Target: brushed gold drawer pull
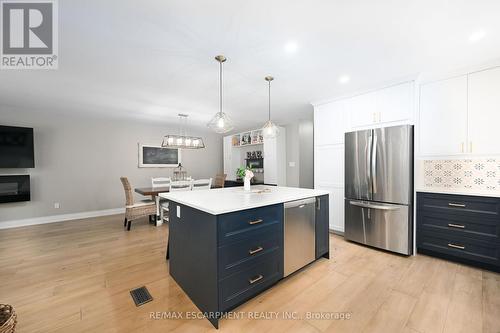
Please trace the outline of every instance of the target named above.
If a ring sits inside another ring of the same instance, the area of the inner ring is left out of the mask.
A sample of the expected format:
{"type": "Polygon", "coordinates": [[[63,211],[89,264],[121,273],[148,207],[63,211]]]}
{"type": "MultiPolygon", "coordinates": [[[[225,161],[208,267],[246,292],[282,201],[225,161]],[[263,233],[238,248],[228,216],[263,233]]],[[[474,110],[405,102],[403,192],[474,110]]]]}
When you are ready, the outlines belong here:
{"type": "Polygon", "coordinates": [[[253,225],[258,224],[263,222],[263,220],[261,219],[256,220],[247,222],[251,225],[253,225]]]}
{"type": "Polygon", "coordinates": [[[251,250],[253,249],[249,250],[249,254],[252,255],[262,251],[263,249],[264,248],[260,246],[256,248],[257,249],[251,250]]]}
{"type": "Polygon", "coordinates": [[[451,227],[456,228],[465,229],[465,226],[463,225],[461,225],[449,223],[448,226],[451,227]]]}
{"type": "Polygon", "coordinates": [[[465,246],[457,245],[450,243],[448,243],[448,247],[459,249],[463,250],[464,248],[465,250],[465,246]]]}
{"type": "Polygon", "coordinates": [[[448,206],[455,207],[465,208],[466,206],[465,204],[453,203],[448,203],[448,206]]]}
{"type": "Polygon", "coordinates": [[[260,275],[254,278],[252,278],[248,280],[250,284],[253,284],[261,280],[262,278],[263,280],[263,275],[260,275]]]}

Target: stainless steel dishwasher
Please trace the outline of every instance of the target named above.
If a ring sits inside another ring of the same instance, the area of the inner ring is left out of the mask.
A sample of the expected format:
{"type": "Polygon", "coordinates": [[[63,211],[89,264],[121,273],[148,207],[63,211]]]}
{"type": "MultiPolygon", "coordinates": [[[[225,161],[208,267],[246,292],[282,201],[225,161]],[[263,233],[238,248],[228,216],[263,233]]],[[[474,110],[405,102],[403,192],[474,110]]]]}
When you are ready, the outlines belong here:
{"type": "Polygon", "coordinates": [[[284,276],[287,276],[315,260],[315,210],[316,197],[306,199],[288,202],[284,204],[285,213],[284,228],[284,276]]]}

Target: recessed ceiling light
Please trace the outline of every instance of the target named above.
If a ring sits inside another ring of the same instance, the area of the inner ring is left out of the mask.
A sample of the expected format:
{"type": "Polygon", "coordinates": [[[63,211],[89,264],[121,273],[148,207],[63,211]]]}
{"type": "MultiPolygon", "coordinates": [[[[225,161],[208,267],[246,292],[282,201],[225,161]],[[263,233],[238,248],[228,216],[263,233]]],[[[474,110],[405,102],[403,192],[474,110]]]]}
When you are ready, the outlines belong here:
{"type": "Polygon", "coordinates": [[[484,30],[478,30],[469,36],[469,41],[474,43],[479,41],[485,37],[486,33],[484,30]]]}
{"type": "Polygon", "coordinates": [[[338,82],[342,84],[345,84],[349,82],[350,81],[350,77],[347,75],[343,75],[339,77],[338,82]]]}
{"type": "Polygon", "coordinates": [[[297,51],[298,47],[297,43],[292,41],[291,41],[286,44],[285,44],[284,48],[287,53],[293,53],[297,51]]]}

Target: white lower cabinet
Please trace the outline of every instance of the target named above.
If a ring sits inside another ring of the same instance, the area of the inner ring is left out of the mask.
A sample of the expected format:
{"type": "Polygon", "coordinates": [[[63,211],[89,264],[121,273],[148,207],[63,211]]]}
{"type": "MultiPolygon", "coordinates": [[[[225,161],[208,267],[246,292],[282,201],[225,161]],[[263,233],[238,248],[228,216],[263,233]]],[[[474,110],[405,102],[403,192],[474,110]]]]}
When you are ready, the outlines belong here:
{"type": "Polygon", "coordinates": [[[314,188],[329,191],[329,228],[330,230],[343,233],[344,231],[344,188],[340,187],[324,186],[319,185],[314,188]]]}

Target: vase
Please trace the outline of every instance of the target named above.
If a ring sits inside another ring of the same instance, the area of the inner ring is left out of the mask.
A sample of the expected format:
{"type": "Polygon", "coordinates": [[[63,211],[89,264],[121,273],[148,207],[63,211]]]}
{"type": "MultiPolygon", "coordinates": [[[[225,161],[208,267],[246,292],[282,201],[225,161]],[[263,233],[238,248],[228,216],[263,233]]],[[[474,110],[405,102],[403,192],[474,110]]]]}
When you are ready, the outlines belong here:
{"type": "Polygon", "coordinates": [[[246,191],[250,191],[250,179],[248,178],[244,178],[244,190],[246,191]]]}

